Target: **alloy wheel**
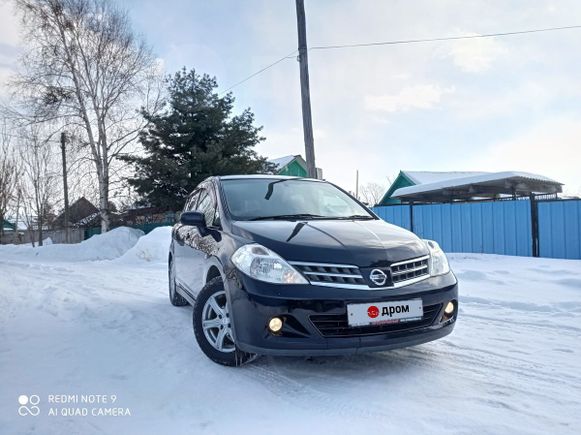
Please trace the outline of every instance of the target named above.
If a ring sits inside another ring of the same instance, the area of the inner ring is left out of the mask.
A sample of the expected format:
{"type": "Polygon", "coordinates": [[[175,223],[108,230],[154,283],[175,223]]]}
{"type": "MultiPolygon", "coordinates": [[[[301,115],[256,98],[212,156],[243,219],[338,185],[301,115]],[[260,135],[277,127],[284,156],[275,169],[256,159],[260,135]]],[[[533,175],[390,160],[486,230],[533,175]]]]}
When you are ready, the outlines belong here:
{"type": "Polygon", "coordinates": [[[209,297],[204,306],[202,312],[202,328],[207,341],[216,350],[226,353],[235,351],[236,348],[232,336],[230,318],[226,302],[226,295],[225,291],[220,291],[213,294],[209,297]]]}

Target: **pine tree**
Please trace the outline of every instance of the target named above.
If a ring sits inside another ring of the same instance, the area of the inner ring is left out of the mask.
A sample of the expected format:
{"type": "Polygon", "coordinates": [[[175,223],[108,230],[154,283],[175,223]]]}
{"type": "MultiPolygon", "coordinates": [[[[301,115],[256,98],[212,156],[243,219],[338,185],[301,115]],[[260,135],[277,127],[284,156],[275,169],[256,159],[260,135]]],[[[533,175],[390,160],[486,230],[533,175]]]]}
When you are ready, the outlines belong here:
{"type": "Polygon", "coordinates": [[[254,115],[248,108],[238,115],[232,116],[234,99],[230,93],[223,96],[218,96],[216,79],[205,74],[201,76],[193,70],[187,72],[185,68],[167,79],[168,99],[165,110],[158,114],[142,113],[149,125],[140,133],[140,140],[146,156],[127,156],[123,159],[133,164],[137,174],[128,181],[142,197],[142,203],[174,210],[181,210],[186,197],[201,181],[210,176],[217,175],[263,173],[272,170],[266,159],[257,155],[253,147],[264,139],[260,134],[262,127],[254,127],[254,115]]]}

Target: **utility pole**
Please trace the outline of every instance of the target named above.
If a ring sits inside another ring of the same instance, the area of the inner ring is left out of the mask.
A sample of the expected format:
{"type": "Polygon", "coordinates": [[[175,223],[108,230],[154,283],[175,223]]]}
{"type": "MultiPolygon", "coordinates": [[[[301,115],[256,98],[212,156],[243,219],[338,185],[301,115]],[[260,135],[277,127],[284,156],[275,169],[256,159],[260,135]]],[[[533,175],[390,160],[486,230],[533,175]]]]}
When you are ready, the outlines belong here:
{"type": "Polygon", "coordinates": [[[65,243],[70,243],[69,230],[69,211],[68,188],[67,176],[66,157],[66,133],[61,131],[61,144],[62,160],[63,176],[64,198],[64,216],[65,238],[65,243]]]}
{"type": "Polygon", "coordinates": [[[296,0],[297,25],[298,37],[298,45],[300,69],[301,98],[302,104],[302,109],[303,127],[306,159],[308,174],[310,178],[317,178],[315,159],[311,109],[308,64],[308,51],[307,46],[305,17],[304,0],[296,0]]]}
{"type": "Polygon", "coordinates": [[[356,181],[355,198],[358,199],[359,199],[359,172],[357,168],[356,173],[356,181]]]}

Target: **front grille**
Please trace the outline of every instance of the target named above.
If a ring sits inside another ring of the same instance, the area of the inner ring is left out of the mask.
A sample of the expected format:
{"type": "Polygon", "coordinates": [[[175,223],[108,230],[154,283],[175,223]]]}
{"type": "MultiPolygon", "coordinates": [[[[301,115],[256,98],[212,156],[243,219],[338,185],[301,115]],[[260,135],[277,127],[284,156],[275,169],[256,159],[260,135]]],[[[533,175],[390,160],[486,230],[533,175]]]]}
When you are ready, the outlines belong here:
{"type": "Polygon", "coordinates": [[[382,269],[388,278],[385,284],[381,287],[376,286],[363,276],[367,277],[375,268],[370,267],[361,269],[357,266],[353,265],[291,261],[289,263],[305,276],[311,284],[316,285],[352,289],[358,289],[367,290],[381,288],[400,287],[415,283],[429,277],[429,269],[428,262],[429,256],[426,256],[393,263],[390,267],[382,269]]]}
{"type": "Polygon", "coordinates": [[[410,260],[394,263],[390,267],[392,284],[395,286],[408,284],[406,281],[420,279],[429,275],[428,261],[429,257],[426,256],[410,260]]]}
{"type": "Polygon", "coordinates": [[[431,325],[434,321],[441,308],[442,304],[428,305],[423,308],[424,313],[422,319],[415,321],[403,322],[392,324],[373,325],[361,326],[349,326],[346,312],[343,314],[336,314],[314,315],[310,316],[311,321],[324,337],[349,337],[370,335],[387,334],[407,332],[426,327],[431,325]]]}
{"type": "Polygon", "coordinates": [[[326,285],[349,286],[361,286],[366,284],[357,266],[349,265],[332,264],[301,262],[289,262],[309,280],[311,284],[326,285]]]}

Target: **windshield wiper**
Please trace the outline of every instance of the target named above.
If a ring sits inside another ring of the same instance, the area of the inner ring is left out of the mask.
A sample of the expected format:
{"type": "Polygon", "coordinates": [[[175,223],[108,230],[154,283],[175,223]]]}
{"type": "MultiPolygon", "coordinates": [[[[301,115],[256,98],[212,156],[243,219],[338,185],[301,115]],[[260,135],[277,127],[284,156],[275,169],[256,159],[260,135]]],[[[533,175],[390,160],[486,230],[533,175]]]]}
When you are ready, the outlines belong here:
{"type": "Polygon", "coordinates": [[[344,220],[370,220],[375,219],[375,218],[369,215],[359,215],[355,214],[357,215],[353,215],[342,217],[334,217],[331,219],[344,220]]]}
{"type": "Polygon", "coordinates": [[[270,199],[273,193],[274,185],[278,183],[287,182],[285,181],[294,180],[291,178],[287,179],[280,179],[269,183],[268,185],[267,192],[265,196],[266,201],[267,200],[271,200],[270,199]]]}
{"type": "Polygon", "coordinates": [[[262,216],[249,219],[252,221],[267,220],[286,220],[309,219],[325,219],[329,217],[327,217],[315,214],[301,213],[303,214],[287,214],[267,216],[262,216]]]}

